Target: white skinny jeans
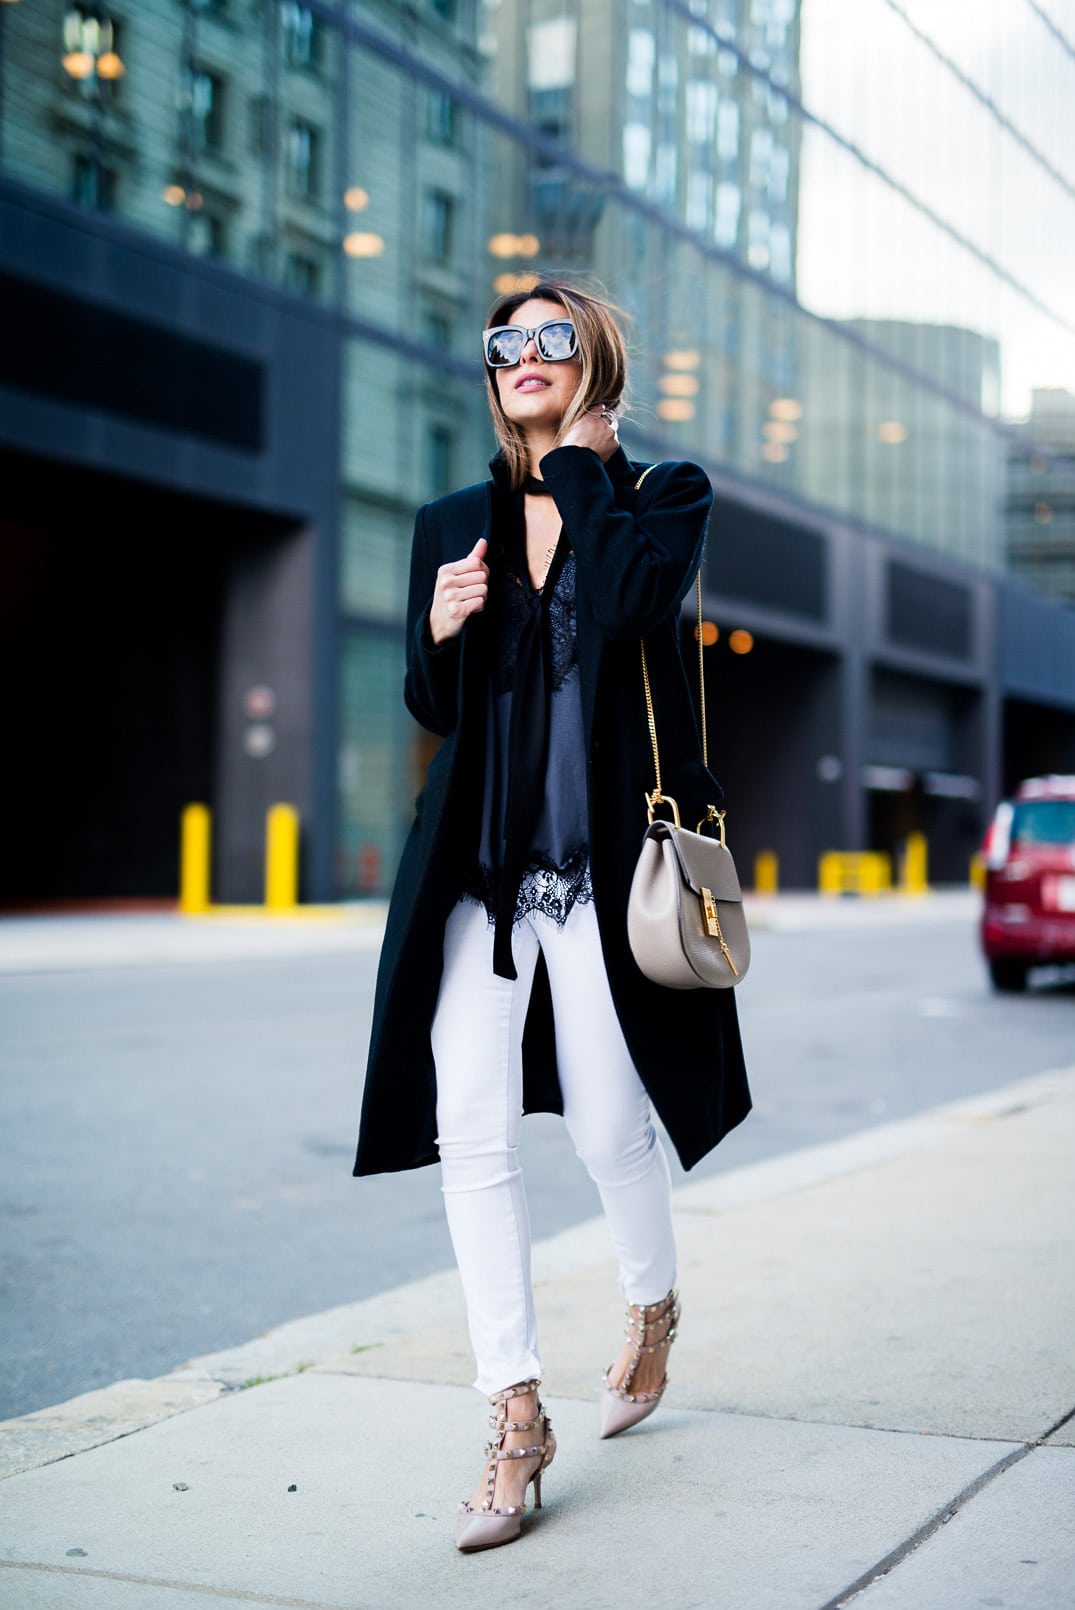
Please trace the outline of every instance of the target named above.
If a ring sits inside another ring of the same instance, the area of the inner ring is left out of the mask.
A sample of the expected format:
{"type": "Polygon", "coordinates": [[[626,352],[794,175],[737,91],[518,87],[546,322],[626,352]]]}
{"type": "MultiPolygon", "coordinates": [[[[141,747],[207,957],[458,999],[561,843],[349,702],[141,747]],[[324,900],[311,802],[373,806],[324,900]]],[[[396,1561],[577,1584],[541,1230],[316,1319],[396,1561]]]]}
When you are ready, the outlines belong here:
{"type": "Polygon", "coordinates": [[[447,1220],[463,1285],[479,1390],[488,1395],[542,1373],[531,1281],[529,1222],[518,1151],[522,1112],[522,1034],[539,952],[545,955],[554,1010],[557,1060],[566,1123],[574,1146],[599,1190],[618,1260],[621,1290],[630,1304],[657,1303],[675,1284],[676,1262],[667,1158],[652,1125],[649,1100],[626,1047],[610,993],[593,904],[574,906],[563,928],[535,913],[515,928],[512,938],[517,981],[503,980],[492,972],[493,933],[483,907],[461,901],[450,915],[445,930],[443,975],[431,1033],[437,1080],[437,1128],[447,1220]]]}

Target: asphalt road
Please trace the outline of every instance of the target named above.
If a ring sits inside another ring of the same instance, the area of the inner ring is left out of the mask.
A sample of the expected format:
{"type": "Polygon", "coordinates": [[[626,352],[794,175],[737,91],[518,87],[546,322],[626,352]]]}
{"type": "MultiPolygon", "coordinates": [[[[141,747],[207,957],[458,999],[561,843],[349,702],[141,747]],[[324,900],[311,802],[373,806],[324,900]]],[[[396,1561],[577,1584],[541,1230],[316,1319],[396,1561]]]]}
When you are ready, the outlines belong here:
{"type": "MultiPolygon", "coordinates": [[[[375,964],[368,947],[355,953],[0,976],[3,1276],[0,1288],[0,1418],[20,1414],[124,1377],[159,1375],[192,1356],[247,1340],[274,1324],[372,1294],[451,1263],[435,1169],[356,1182],[350,1175],[375,964]]],[[[1075,1054],[1075,994],[1070,985],[1017,998],[992,996],[969,930],[927,925],[878,932],[755,933],[752,973],[739,998],[756,1111],[691,1177],[813,1144],[1070,1062],[1075,1054]]],[[[533,1117],[523,1127],[533,1233],[545,1237],[598,1211],[597,1197],[555,1118],[533,1117]]]]}

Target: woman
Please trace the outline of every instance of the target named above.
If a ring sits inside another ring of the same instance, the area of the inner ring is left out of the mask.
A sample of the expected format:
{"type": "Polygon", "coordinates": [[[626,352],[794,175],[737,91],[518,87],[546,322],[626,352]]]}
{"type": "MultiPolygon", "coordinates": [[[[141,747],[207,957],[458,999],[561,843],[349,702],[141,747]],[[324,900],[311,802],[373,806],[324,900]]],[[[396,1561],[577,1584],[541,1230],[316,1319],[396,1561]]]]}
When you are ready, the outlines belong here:
{"type": "Polygon", "coordinates": [[[668,792],[693,821],[721,791],[701,762],[698,730],[678,645],[678,610],[699,565],[712,494],[707,475],[693,464],[662,462],[645,475],[623,455],[615,432],[626,381],[625,345],[607,302],[555,280],[498,301],[483,337],[490,407],[500,447],[489,482],[444,497],[418,511],[411,564],[405,702],[419,723],[445,740],[431,764],[395,885],[381,957],[356,1175],[440,1162],[449,1227],[462,1279],[479,1386],[496,1410],[483,1476],[457,1522],[459,1548],[488,1548],[518,1537],[526,1490],[551,1463],[556,1443],[537,1394],[541,1372],[530,1278],[529,1229],[517,1149],[522,1111],[559,1111],[603,1199],[628,1307],[628,1341],[604,1380],[599,1433],[612,1436],[652,1412],[660,1398],[678,1314],[668,1165],[650,1118],[651,1101],[688,1169],[746,1115],[750,1105],[731,991],[668,992],[642,976],[628,949],[625,906],[645,824],[644,791],[654,786],[638,648],[645,634],[668,792]]]}

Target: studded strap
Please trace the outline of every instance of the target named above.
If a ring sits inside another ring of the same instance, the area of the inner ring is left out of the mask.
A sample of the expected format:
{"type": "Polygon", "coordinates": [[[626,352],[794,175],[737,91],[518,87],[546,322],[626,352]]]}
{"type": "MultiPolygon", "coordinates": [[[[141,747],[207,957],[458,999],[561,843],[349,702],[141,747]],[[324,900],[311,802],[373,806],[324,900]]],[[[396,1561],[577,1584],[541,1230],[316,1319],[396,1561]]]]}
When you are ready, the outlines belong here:
{"type": "Polygon", "coordinates": [[[620,1386],[612,1387],[608,1379],[612,1366],[606,1374],[606,1384],[613,1394],[628,1402],[651,1402],[659,1400],[667,1385],[667,1374],[659,1389],[649,1393],[632,1393],[630,1389],[641,1358],[669,1348],[676,1337],[680,1311],[677,1292],[673,1289],[658,1303],[634,1308],[628,1306],[625,1334],[631,1347],[632,1357],[620,1386]],[[667,1319],[670,1323],[666,1333],[657,1342],[650,1344],[645,1341],[650,1329],[667,1319]]]}
{"type": "MultiPolygon", "coordinates": [[[[550,1444],[551,1423],[539,1398],[536,1418],[524,1422],[506,1420],[506,1405],[512,1399],[537,1390],[541,1384],[540,1378],[507,1388],[489,1398],[496,1411],[488,1420],[496,1435],[485,1447],[486,1469],[486,1494],[478,1512],[495,1516],[512,1517],[525,1513],[526,1505],[494,1506],[497,1463],[504,1461],[540,1457],[542,1462],[536,1474],[540,1475],[550,1461],[556,1444],[550,1444]],[[506,1449],[503,1445],[506,1433],[534,1430],[543,1429],[543,1442],[532,1446],[506,1449]]],[[[468,1500],[464,1500],[462,1506],[465,1510],[473,1512],[468,1500]]]]}

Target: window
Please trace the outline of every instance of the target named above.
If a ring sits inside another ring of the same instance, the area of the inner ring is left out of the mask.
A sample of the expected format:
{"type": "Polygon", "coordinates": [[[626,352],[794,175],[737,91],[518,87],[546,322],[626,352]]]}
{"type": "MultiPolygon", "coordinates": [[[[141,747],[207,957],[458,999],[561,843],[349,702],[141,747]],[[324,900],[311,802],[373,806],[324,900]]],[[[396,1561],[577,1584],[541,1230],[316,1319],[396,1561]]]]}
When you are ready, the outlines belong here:
{"type": "Polygon", "coordinates": [[[428,190],[424,194],[421,224],[421,239],[425,257],[438,262],[447,262],[451,257],[453,240],[455,203],[451,196],[441,190],[428,190]]]}
{"type": "Polygon", "coordinates": [[[709,225],[712,194],[712,177],[704,172],[695,172],[689,176],[687,184],[686,209],[686,222],[690,228],[700,231],[707,230],[709,225]]]}
{"type": "Polygon", "coordinates": [[[320,137],[318,131],[305,122],[293,120],[288,130],[286,156],[287,186],[290,195],[300,200],[311,201],[316,200],[320,187],[320,137]]]}
{"type": "Polygon", "coordinates": [[[311,67],[317,64],[321,40],[320,29],[309,6],[297,3],[293,0],[281,0],[280,15],[283,38],[283,53],[285,61],[292,67],[311,67]]]}
{"type": "Polygon", "coordinates": [[[632,189],[643,190],[648,182],[651,144],[650,128],[640,122],[626,122],[623,129],[623,167],[625,183],[632,189]]]}
{"type": "Polygon", "coordinates": [[[452,322],[448,314],[427,308],[423,316],[423,331],[424,337],[429,346],[439,351],[450,351],[452,344],[452,322]]]}
{"type": "Polygon", "coordinates": [[[72,171],[71,198],[75,204],[107,211],[113,207],[115,185],[114,174],[93,157],[85,154],[75,154],[72,171]]]}
{"type": "Polygon", "coordinates": [[[718,93],[716,84],[703,80],[690,80],[686,86],[686,137],[690,143],[708,147],[713,143],[717,116],[718,93]]]}
{"type": "Polygon", "coordinates": [[[738,186],[728,181],[717,186],[715,237],[718,246],[733,247],[737,241],[741,206],[741,194],[738,186]]]}
{"type": "Polygon", "coordinates": [[[447,93],[441,90],[431,89],[426,94],[426,131],[429,138],[440,144],[450,146],[456,144],[458,136],[458,107],[454,99],[447,93]]]}
{"type": "Polygon", "coordinates": [[[736,161],[738,155],[739,139],[739,107],[735,101],[726,99],[721,101],[718,106],[717,139],[717,151],[722,161],[730,163],[736,161]]]}
{"type": "Polygon", "coordinates": [[[304,253],[292,252],[286,258],[284,268],[284,283],[287,288],[302,295],[314,296],[320,291],[321,271],[320,265],[316,259],[304,253]]]}
{"type": "Polygon", "coordinates": [[[273,105],[269,96],[257,95],[249,103],[249,140],[250,150],[257,155],[267,155],[272,151],[273,105]]]}
{"type": "Polygon", "coordinates": [[[223,81],[219,76],[193,63],[188,63],[183,69],[180,92],[181,129],[192,151],[216,153],[221,151],[224,141],[224,109],[225,89],[223,81]]]}
{"type": "Polygon", "coordinates": [[[655,36],[649,29],[631,28],[628,40],[628,55],[626,85],[628,94],[640,98],[648,97],[652,91],[654,68],[656,53],[655,36]]]}
{"type": "Polygon", "coordinates": [[[195,254],[207,257],[223,258],[226,254],[226,222],[217,214],[203,208],[191,215],[188,227],[187,246],[195,254]]]}
{"type": "Polygon", "coordinates": [[[429,427],[427,434],[426,470],[428,490],[431,496],[438,496],[452,490],[453,433],[446,425],[434,424],[429,427]]]}

